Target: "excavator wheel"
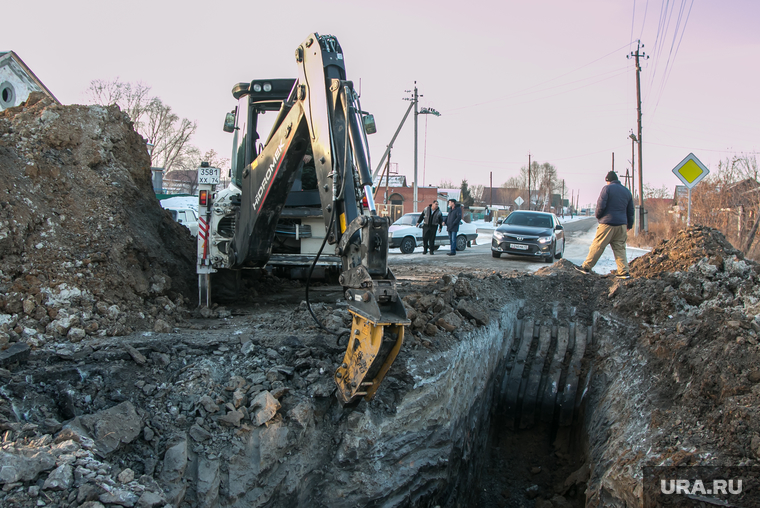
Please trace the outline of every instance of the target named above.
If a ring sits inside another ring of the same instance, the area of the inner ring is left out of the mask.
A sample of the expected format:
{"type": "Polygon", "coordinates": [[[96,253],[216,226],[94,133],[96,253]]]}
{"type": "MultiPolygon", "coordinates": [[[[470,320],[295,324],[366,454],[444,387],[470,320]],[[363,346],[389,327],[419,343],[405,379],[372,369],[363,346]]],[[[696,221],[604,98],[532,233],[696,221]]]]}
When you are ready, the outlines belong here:
{"type": "Polygon", "coordinates": [[[363,397],[367,401],[373,398],[382,381],[397,355],[403,342],[404,326],[390,323],[374,323],[362,316],[349,310],[353,316],[351,332],[342,364],[336,371],[334,378],[337,386],[337,398],[343,407],[352,407],[359,403],[363,397]]]}

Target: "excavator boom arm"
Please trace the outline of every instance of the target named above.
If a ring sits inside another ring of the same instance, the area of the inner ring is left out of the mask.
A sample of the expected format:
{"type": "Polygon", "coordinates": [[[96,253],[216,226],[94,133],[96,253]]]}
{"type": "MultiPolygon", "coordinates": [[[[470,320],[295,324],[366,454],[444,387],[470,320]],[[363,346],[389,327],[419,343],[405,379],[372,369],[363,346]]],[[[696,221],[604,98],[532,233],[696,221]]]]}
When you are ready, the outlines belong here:
{"type": "Polygon", "coordinates": [[[277,224],[296,175],[306,160],[313,161],[328,243],[333,245],[342,263],[341,280],[353,322],[346,355],[335,375],[339,400],[344,404],[354,404],[364,397],[368,399],[373,396],[401,346],[404,328],[409,321],[396,289],[395,279],[388,267],[388,219],[376,215],[371,188],[372,178],[361,113],[352,82],[346,80],[343,53],[336,38],[313,33],[297,48],[294,55],[300,72],[287,99],[283,101],[271,134],[262,150],[242,172],[240,210],[230,255],[233,266],[264,266],[270,258],[277,224]],[[362,198],[366,198],[366,209],[362,204],[362,198]]]}

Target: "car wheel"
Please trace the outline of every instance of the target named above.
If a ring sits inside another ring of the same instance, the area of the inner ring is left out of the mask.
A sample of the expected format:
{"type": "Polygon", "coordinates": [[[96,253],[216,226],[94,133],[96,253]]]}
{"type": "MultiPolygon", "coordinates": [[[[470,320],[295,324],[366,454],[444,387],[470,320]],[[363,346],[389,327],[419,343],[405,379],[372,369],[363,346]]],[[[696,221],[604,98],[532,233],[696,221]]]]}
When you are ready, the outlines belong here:
{"type": "Polygon", "coordinates": [[[500,258],[500,252],[494,251],[492,249],[492,257],[495,258],[500,258]]]}
{"type": "Polygon", "coordinates": [[[565,247],[565,243],[563,239],[562,247],[559,253],[555,253],[555,258],[558,259],[562,259],[564,252],[565,247]]]}
{"type": "Polygon", "coordinates": [[[416,247],[416,243],[414,237],[405,237],[402,241],[400,248],[401,252],[407,254],[413,253],[416,247]]]}
{"type": "Polygon", "coordinates": [[[552,245],[549,256],[545,257],[545,262],[548,263],[553,263],[554,261],[554,253],[556,246],[557,245],[552,245]]]}
{"type": "Polygon", "coordinates": [[[467,245],[467,240],[465,236],[461,235],[456,237],[456,250],[459,251],[463,251],[466,249],[467,245]]]}

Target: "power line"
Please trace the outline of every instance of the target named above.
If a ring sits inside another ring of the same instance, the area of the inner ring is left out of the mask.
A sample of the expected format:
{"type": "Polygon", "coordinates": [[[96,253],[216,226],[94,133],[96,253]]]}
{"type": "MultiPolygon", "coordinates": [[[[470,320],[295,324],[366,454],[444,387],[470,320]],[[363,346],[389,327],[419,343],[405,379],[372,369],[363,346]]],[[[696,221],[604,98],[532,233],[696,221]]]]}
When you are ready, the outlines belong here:
{"type": "Polygon", "coordinates": [[[605,76],[614,72],[615,74],[581,86],[559,92],[551,95],[543,96],[521,102],[510,104],[513,106],[531,103],[537,101],[546,99],[571,92],[609,80],[625,74],[629,71],[627,67],[622,67],[598,75],[540,90],[535,92],[523,93],[518,93],[502,98],[494,100],[457,108],[442,110],[450,115],[453,112],[473,107],[500,102],[519,97],[536,93],[547,91],[592,79],[601,76],[605,76]]]}
{"type": "Polygon", "coordinates": [[[648,141],[647,144],[652,145],[661,146],[675,148],[684,149],[692,151],[696,150],[703,151],[721,153],[740,153],[750,155],[756,155],[760,154],[760,151],[747,151],[747,152],[739,150],[720,150],[703,148],[691,146],[682,146],[659,143],[648,141]]]}
{"type": "MultiPolygon", "coordinates": [[[[446,160],[457,162],[462,162],[489,167],[498,167],[502,168],[506,165],[519,164],[523,164],[525,161],[482,161],[447,157],[431,154],[431,158],[446,160]]],[[[585,157],[602,153],[607,153],[621,148],[622,147],[627,147],[627,143],[613,147],[588,153],[563,157],[551,157],[546,159],[547,161],[556,162],[585,157]]],[[[592,173],[576,173],[578,174],[590,174],[592,173]]],[[[571,174],[577,174],[575,173],[568,173],[571,174]]]]}
{"type": "MultiPolygon", "coordinates": [[[[636,6],[636,0],[633,0],[633,10],[631,26],[631,34],[630,38],[632,42],[633,40],[633,35],[635,18],[636,6]]],[[[630,42],[629,45],[630,47],[630,42]]]]}
{"type": "MultiPolygon", "coordinates": [[[[595,63],[616,53],[629,46],[632,43],[630,42],[615,50],[586,64],[560,75],[545,81],[536,84],[524,89],[516,91],[514,94],[497,99],[449,109],[445,110],[447,114],[449,114],[454,111],[500,102],[528,92],[535,93],[530,91],[538,87],[556,80],[573,73],[595,63]]],[[[550,87],[549,89],[567,85],[566,84],[562,84],[555,87],[550,87]]],[[[592,78],[583,78],[587,80],[592,78]]],[[[607,71],[611,73],[615,71],[607,71]]],[[[580,82],[584,80],[576,80],[580,82]]]]}
{"type": "MultiPolygon", "coordinates": [[[[670,69],[666,63],[666,70],[657,100],[656,99],[655,107],[652,113],[653,117],[657,109],[657,107],[662,96],[667,82],[671,73],[683,38],[694,1],[692,0],[684,23],[678,43],[675,49],[675,54],[673,54],[673,62],[670,66],[670,69]]],[[[674,43],[678,28],[678,24],[680,24],[680,20],[686,0],[682,0],[682,8],[676,28],[676,32],[674,35],[674,43]]]]}
{"type": "Polygon", "coordinates": [[[646,4],[645,5],[644,17],[642,21],[642,25],[640,34],[639,39],[641,39],[643,35],[643,33],[644,27],[646,23],[646,19],[648,10],[648,4],[649,0],[647,0],[646,4]]]}

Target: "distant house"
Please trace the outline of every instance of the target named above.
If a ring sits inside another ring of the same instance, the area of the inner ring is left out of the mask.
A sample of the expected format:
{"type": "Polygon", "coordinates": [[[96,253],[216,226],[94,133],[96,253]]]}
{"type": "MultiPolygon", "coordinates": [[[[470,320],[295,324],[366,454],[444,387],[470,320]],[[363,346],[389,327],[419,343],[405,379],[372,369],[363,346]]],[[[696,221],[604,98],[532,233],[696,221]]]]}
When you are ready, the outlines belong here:
{"type": "Polygon", "coordinates": [[[26,101],[30,93],[35,92],[42,92],[48,96],[57,103],[61,104],[52,93],[13,51],[7,51],[5,52],[0,52],[0,111],[17,106],[26,101]]]}
{"type": "Polygon", "coordinates": [[[728,195],[730,201],[729,202],[731,206],[754,206],[757,202],[758,194],[760,191],[760,184],[756,179],[748,178],[726,186],[725,191],[728,195]]]}
{"type": "Polygon", "coordinates": [[[386,182],[389,187],[407,187],[406,176],[402,175],[395,175],[387,175],[383,177],[377,182],[376,187],[382,187],[386,185],[386,182]]]}
{"type": "MultiPolygon", "coordinates": [[[[162,188],[165,193],[172,194],[180,194],[195,195],[198,189],[197,170],[172,170],[165,173],[163,168],[151,168],[161,170],[162,180],[162,188]]],[[[155,191],[155,182],[154,189],[155,191]]],[[[155,179],[155,171],[154,176],[155,179]]]]}

